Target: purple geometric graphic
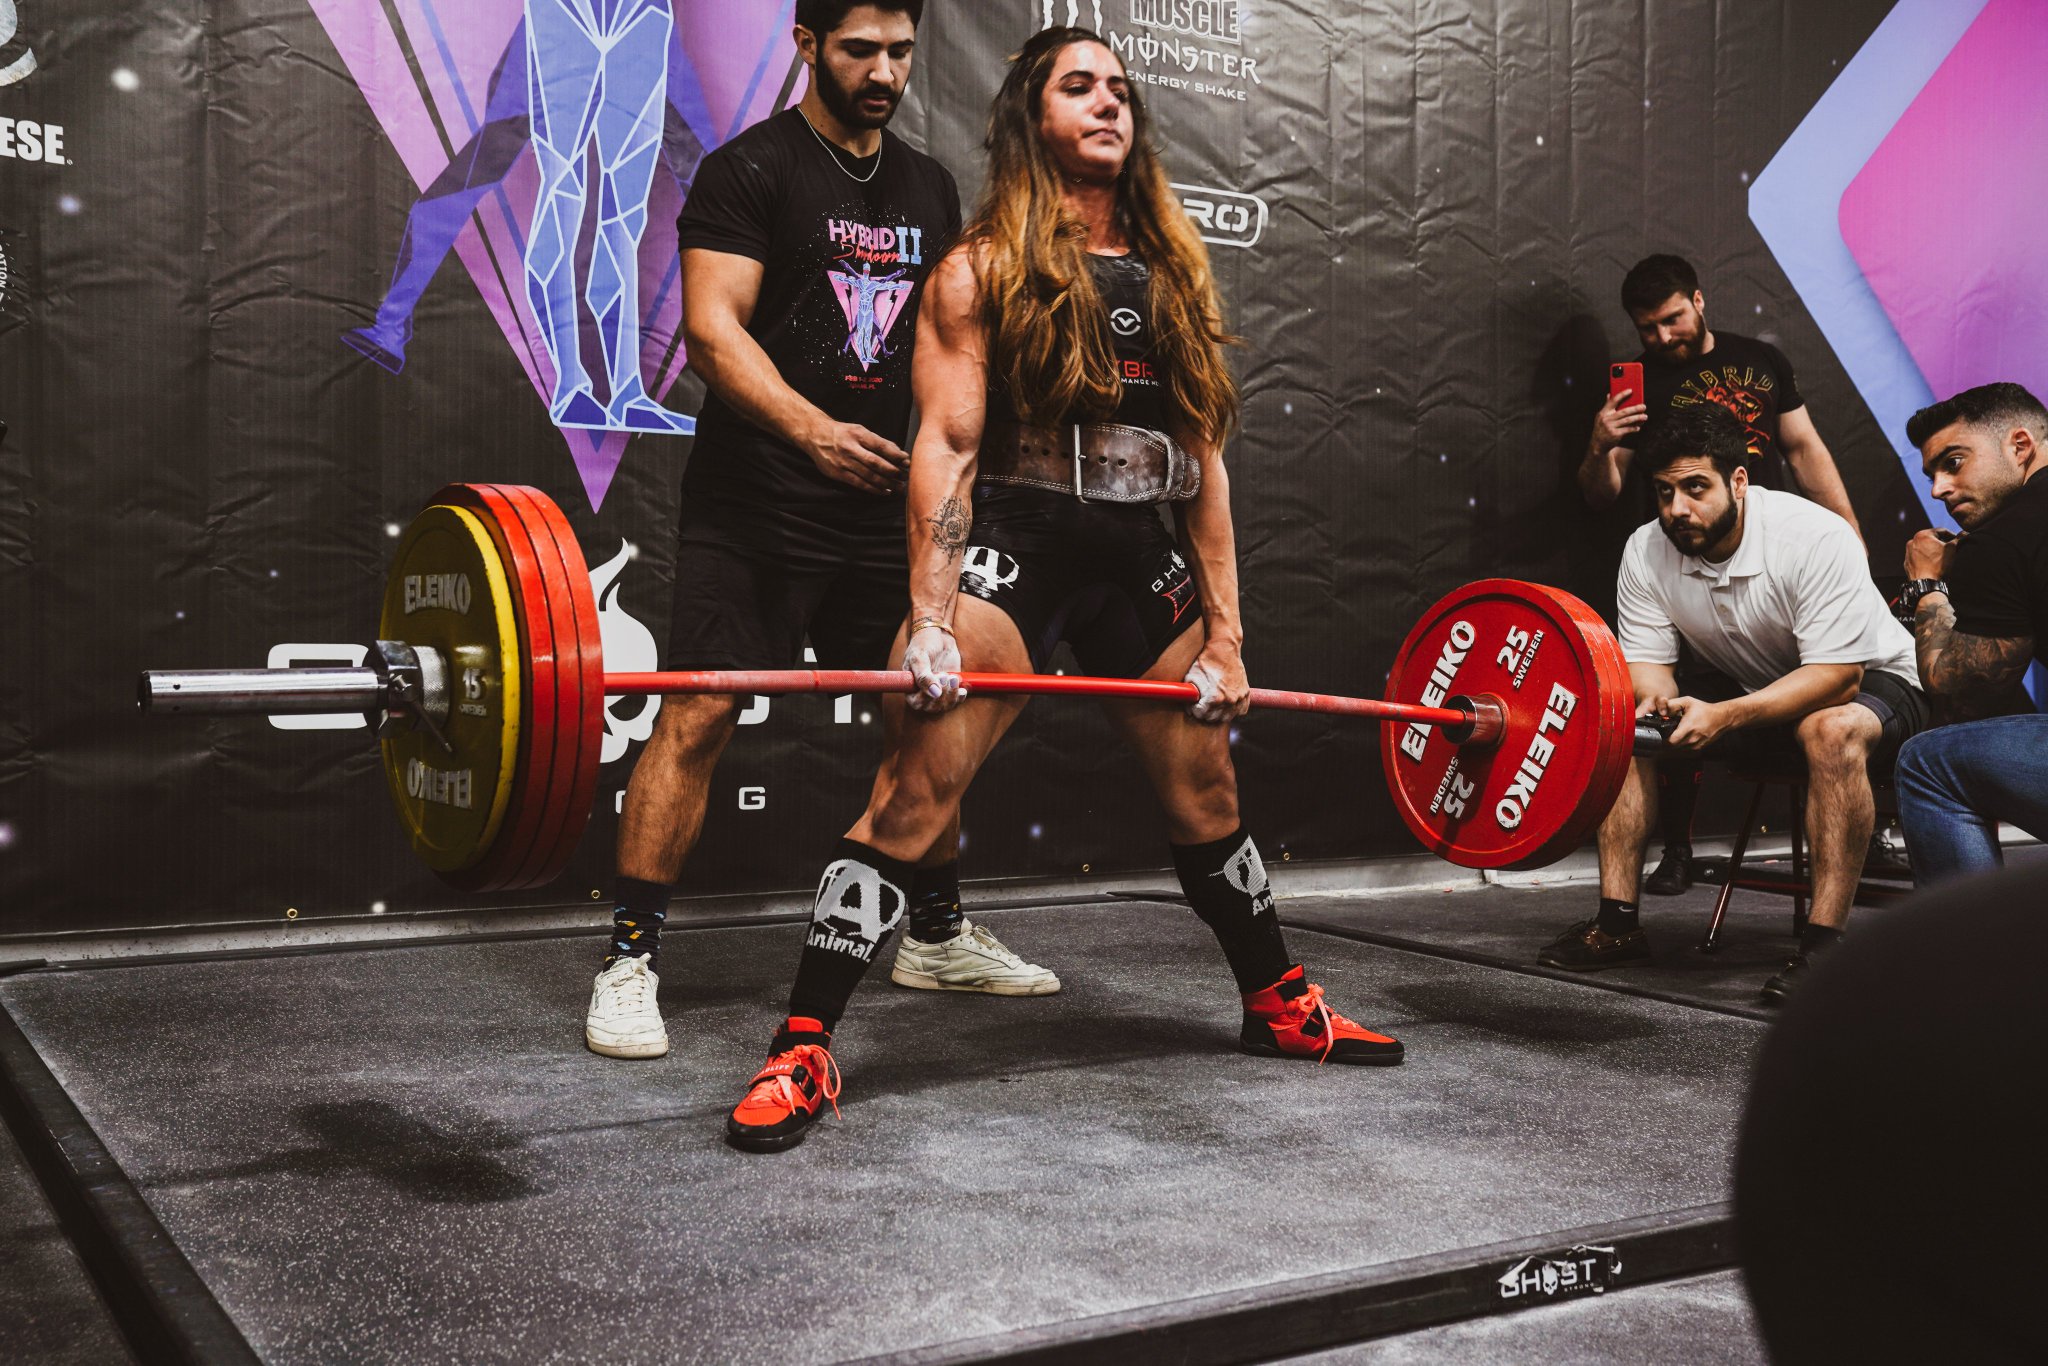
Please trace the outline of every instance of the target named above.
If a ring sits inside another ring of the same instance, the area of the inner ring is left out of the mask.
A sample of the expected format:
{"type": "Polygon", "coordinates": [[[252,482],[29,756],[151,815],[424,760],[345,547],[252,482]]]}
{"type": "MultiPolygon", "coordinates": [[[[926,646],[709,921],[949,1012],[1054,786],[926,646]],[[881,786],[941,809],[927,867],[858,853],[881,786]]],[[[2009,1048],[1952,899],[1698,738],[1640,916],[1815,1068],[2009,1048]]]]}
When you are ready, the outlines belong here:
{"type": "Polygon", "coordinates": [[[903,270],[881,277],[872,276],[870,264],[864,263],[859,276],[843,271],[828,271],[828,278],[848,324],[849,338],[844,349],[855,357],[865,370],[890,351],[886,344],[889,333],[914,289],[913,284],[902,281],[903,270]]]}
{"type": "Polygon", "coordinates": [[[1913,411],[1934,399],[1928,384],[1841,233],[1840,208],[1850,185],[1986,7],[1986,0],[1900,0],[1750,185],[1750,217],[1830,345],[1904,467],[1928,520],[1936,527],[1954,527],[1944,507],[1932,498],[1916,453],[1904,440],[1904,424],[1913,411]]]}
{"type": "Polygon", "coordinates": [[[2040,206],[2048,203],[2048,6],[2037,0],[1991,0],[1853,180],[1840,201],[1841,234],[1933,393],[1942,396],[1979,384],[2006,379],[2048,393],[2048,237],[2039,220],[2040,206]]]}
{"type": "MultiPolygon", "coordinates": [[[[489,83],[525,16],[525,0],[307,0],[410,175],[424,192],[483,127],[489,83]]],[[[708,152],[800,92],[792,79],[795,57],[790,35],[793,0],[724,5],[672,0],[675,24],[667,55],[668,105],[697,147],[708,152]]],[[[531,242],[539,173],[529,145],[473,210],[452,245],[532,384],[543,408],[558,379],[525,288],[525,256],[531,242]]],[[[638,245],[639,369],[646,391],[658,399],[668,393],[683,370],[675,224],[686,187],[669,167],[655,173],[645,206],[647,225],[638,245]]],[[[601,505],[631,434],[605,430],[562,431],[593,510],[601,505]]],[[[621,206],[593,206],[592,212],[618,213],[621,206]]],[[[580,248],[587,258],[590,227],[580,248]]]]}

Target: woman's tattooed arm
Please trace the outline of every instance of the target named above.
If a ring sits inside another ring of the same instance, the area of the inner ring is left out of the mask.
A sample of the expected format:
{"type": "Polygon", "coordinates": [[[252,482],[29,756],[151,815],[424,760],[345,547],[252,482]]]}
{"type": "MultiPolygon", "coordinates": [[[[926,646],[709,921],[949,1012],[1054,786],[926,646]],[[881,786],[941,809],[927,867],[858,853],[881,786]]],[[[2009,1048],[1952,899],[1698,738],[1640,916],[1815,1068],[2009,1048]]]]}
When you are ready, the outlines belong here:
{"type": "Polygon", "coordinates": [[[947,496],[927,520],[933,543],[951,559],[957,559],[963,554],[972,527],[972,516],[966,504],[957,496],[947,496]]]}

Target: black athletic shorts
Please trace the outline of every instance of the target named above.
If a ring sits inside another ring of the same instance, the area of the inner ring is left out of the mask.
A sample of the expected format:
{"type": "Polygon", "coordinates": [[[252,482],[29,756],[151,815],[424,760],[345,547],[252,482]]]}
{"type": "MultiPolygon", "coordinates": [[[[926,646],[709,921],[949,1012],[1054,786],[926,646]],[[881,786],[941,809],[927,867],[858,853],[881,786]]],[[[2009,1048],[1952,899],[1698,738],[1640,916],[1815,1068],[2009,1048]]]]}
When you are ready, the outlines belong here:
{"type": "Polygon", "coordinates": [[[1066,640],[1086,674],[1130,678],[1142,676],[1180,634],[1202,620],[1202,600],[1190,569],[1154,506],[1085,503],[1068,494],[983,482],[975,488],[971,539],[962,564],[959,591],[997,606],[1011,618],[1030,653],[1034,668],[1043,673],[1058,642],[1066,640]]]}
{"type": "MultiPolygon", "coordinates": [[[[1922,689],[1889,672],[1867,668],[1854,703],[1868,708],[1882,724],[1882,736],[1870,759],[1874,766],[1889,769],[1904,742],[1932,725],[1931,701],[1922,689]]],[[[1693,757],[1735,762],[1767,762],[1800,752],[1793,726],[1769,726],[1727,731],[1693,757]]],[[[1749,692],[1733,679],[1692,657],[1682,657],[1676,676],[1682,693],[1709,702],[1728,701],[1749,692]]],[[[1688,757],[1682,752],[1673,751],[1674,760],[1688,757]]]]}
{"type": "Polygon", "coordinates": [[[806,510],[699,496],[687,495],[678,537],[667,665],[670,669],[783,669],[801,665],[806,637],[814,648],[820,668],[887,669],[892,641],[908,612],[907,562],[902,515],[820,521],[806,510]]]}

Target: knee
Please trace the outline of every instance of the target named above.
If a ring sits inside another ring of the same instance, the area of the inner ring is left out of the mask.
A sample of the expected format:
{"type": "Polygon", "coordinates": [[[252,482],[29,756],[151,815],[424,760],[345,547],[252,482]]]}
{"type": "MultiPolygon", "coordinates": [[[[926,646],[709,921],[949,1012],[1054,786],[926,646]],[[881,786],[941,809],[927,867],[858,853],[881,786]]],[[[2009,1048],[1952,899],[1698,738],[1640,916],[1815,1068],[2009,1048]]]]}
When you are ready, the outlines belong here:
{"type": "Polygon", "coordinates": [[[665,698],[655,721],[655,734],[660,743],[671,750],[679,762],[687,763],[705,756],[719,753],[735,730],[738,713],[738,699],[730,695],[675,695],[665,698]]]}
{"type": "Polygon", "coordinates": [[[957,807],[958,790],[927,771],[890,764],[880,772],[866,818],[877,834],[886,839],[910,839],[935,838],[950,820],[957,807]]]}
{"type": "Polygon", "coordinates": [[[1811,769],[1846,769],[1863,765],[1882,729],[1876,715],[1865,707],[1852,703],[1815,712],[1801,719],[1796,728],[1796,733],[1811,769]]]}

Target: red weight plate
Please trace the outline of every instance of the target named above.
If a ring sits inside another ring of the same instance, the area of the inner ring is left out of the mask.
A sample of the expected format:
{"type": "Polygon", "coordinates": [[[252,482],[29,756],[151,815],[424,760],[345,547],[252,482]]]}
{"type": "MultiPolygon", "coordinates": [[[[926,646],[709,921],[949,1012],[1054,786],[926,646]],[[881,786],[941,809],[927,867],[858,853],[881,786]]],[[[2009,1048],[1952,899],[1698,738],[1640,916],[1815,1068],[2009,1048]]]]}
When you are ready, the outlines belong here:
{"type": "Polygon", "coordinates": [[[498,887],[507,891],[538,887],[567,817],[567,805],[574,783],[580,745],[581,675],[573,656],[577,641],[573,613],[562,589],[563,567],[549,530],[528,503],[505,485],[478,485],[481,494],[503,508],[502,519],[517,523],[529,543],[538,568],[538,581],[543,600],[538,609],[546,617],[553,651],[546,663],[535,657],[535,674],[548,673],[554,692],[552,751],[545,788],[535,787],[540,816],[529,840],[505,870],[498,887]]]}
{"type": "Polygon", "coordinates": [[[545,880],[552,881],[567,866],[588,825],[598,783],[605,725],[604,664],[599,611],[585,559],[573,530],[559,506],[538,489],[524,487],[519,489],[541,516],[551,533],[561,558],[578,637],[582,677],[581,746],[561,837],[545,871],[545,880]]]}
{"type": "Polygon", "coordinates": [[[495,486],[519,510],[546,573],[561,689],[563,719],[557,734],[556,774],[550,799],[552,820],[536,844],[534,858],[520,871],[522,885],[538,886],[554,880],[566,865],[588,821],[602,745],[603,677],[601,644],[597,637],[596,609],[586,568],[566,520],[543,493],[523,486],[495,486]]]}
{"type": "Polygon", "coordinates": [[[1459,748],[1437,728],[1390,723],[1382,731],[1382,749],[1388,785],[1405,823],[1424,845],[1453,864],[1478,868],[1532,868],[1551,863],[1576,849],[1603,819],[1620,788],[1633,743],[1633,692],[1619,647],[1596,613],[1568,593],[1538,585],[1496,578],[1458,588],[1427,611],[1404,641],[1388,680],[1388,700],[1437,707],[1447,696],[1492,694],[1505,705],[1506,729],[1496,748],[1459,748]]]}
{"type": "Polygon", "coordinates": [[[518,870],[528,862],[544,824],[555,814],[548,807],[561,721],[553,628],[543,567],[518,510],[490,486],[457,484],[443,488],[434,501],[471,508],[486,522],[517,586],[524,651],[521,663],[528,724],[522,729],[513,804],[495,840],[478,865],[446,877],[456,887],[471,892],[512,889],[525,885],[517,880],[518,870]]]}

